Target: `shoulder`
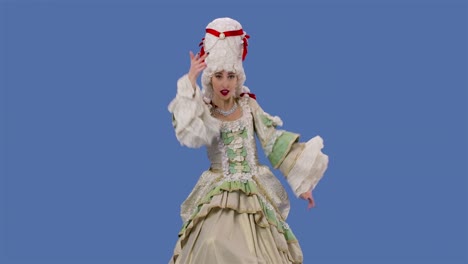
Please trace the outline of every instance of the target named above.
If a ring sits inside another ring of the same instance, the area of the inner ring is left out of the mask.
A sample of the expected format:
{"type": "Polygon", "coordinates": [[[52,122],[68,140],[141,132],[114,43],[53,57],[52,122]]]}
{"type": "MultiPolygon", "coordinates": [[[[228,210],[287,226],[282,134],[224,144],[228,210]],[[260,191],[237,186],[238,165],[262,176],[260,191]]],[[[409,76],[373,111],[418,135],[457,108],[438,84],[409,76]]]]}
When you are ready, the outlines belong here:
{"type": "Polygon", "coordinates": [[[242,103],[243,101],[244,103],[250,105],[248,106],[254,107],[258,106],[258,104],[256,100],[256,95],[252,93],[251,93],[249,88],[245,86],[243,86],[242,89],[242,94],[241,92],[239,101],[242,103]]]}
{"type": "Polygon", "coordinates": [[[238,101],[241,105],[249,107],[251,110],[255,110],[259,108],[258,102],[254,99],[248,95],[244,94],[246,95],[241,96],[238,101]]]}

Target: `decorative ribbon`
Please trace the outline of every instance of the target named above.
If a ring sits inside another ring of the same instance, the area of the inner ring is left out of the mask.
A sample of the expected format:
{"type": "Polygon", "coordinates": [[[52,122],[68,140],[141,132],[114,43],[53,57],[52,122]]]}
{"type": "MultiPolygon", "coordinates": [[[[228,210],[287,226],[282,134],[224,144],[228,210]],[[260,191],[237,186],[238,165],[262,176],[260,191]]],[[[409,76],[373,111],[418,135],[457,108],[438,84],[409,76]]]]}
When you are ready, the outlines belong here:
{"type": "MultiPolygon", "coordinates": [[[[242,40],[243,42],[243,49],[242,60],[245,60],[246,54],[247,56],[247,51],[248,41],[247,41],[250,37],[249,35],[245,34],[244,33],[243,29],[229,31],[223,32],[219,32],[216,30],[207,27],[206,32],[215,36],[219,38],[219,39],[223,39],[227,37],[234,36],[243,36],[242,40]]],[[[200,53],[200,57],[204,55],[205,54],[204,45],[203,45],[205,38],[202,38],[202,40],[199,45],[201,48],[200,53]]]]}
{"type": "Polygon", "coordinates": [[[201,46],[200,53],[200,57],[202,57],[205,53],[204,47],[203,43],[204,45],[204,39],[206,38],[202,38],[202,40],[199,44],[200,48],[201,46]]]}
{"type": "Polygon", "coordinates": [[[244,97],[242,96],[247,95],[255,100],[256,100],[256,95],[252,93],[242,93],[241,92],[240,97],[244,97]]]}

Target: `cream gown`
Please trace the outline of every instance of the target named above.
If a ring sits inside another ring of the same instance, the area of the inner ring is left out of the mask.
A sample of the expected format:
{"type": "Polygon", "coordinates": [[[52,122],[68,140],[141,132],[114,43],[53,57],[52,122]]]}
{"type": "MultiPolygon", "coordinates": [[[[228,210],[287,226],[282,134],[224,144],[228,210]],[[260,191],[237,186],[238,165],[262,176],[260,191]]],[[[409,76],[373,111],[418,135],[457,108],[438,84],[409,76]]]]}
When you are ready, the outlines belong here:
{"type": "Polygon", "coordinates": [[[303,263],[303,256],[299,243],[285,220],[290,208],[287,194],[283,187],[267,166],[259,165],[254,134],[256,134],[273,168],[278,168],[286,178],[296,196],[314,188],[323,175],[328,165],[328,156],[320,152],[323,147],[322,139],[317,136],[304,143],[297,142],[300,135],[276,128],[282,124],[278,117],[273,117],[262,110],[257,101],[247,96],[237,99],[242,111],[242,116],[234,121],[219,121],[211,116],[210,107],[202,99],[199,87],[194,90],[186,75],[178,80],[178,88],[176,97],[168,107],[173,116],[173,125],[180,144],[190,147],[206,146],[211,167],[202,174],[193,190],[181,206],[181,216],[184,223],[169,263],[180,264],[210,264],[235,263],[250,264],[303,263]]]}

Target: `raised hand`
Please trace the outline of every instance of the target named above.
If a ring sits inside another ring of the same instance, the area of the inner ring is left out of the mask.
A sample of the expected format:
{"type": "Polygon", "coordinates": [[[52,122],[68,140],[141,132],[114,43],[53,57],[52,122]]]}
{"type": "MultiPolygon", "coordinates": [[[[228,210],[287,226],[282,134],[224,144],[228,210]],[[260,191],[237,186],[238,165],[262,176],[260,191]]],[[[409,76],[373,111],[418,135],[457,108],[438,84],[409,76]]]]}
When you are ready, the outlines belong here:
{"type": "Polygon", "coordinates": [[[204,60],[208,55],[208,53],[207,53],[200,57],[198,53],[195,56],[192,51],[189,52],[191,63],[191,65],[188,73],[188,77],[194,88],[196,87],[196,81],[201,72],[202,71],[208,66],[204,60]]]}

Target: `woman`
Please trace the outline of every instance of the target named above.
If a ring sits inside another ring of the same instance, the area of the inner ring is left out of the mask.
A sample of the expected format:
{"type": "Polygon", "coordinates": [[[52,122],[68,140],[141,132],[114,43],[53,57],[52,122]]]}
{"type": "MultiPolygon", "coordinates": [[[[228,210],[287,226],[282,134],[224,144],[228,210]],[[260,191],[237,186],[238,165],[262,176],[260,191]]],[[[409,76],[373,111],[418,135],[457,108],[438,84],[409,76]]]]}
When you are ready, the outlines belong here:
{"type": "Polygon", "coordinates": [[[184,223],[174,250],[170,263],[194,263],[198,264],[221,263],[303,263],[303,256],[299,243],[285,221],[290,209],[287,194],[281,184],[267,167],[258,163],[254,134],[256,134],[273,168],[278,168],[286,178],[296,196],[307,200],[309,209],[314,206],[312,191],[322,176],[328,165],[328,157],[320,151],[323,146],[321,137],[317,136],[305,143],[299,143],[299,134],[277,129],[283,123],[279,117],[274,117],[263,111],[257,102],[254,95],[243,85],[246,78],[242,64],[247,52],[247,36],[240,23],[230,18],[219,18],[208,24],[200,53],[196,55],[190,52],[191,65],[188,73],[179,79],[177,85],[177,95],[168,107],[173,116],[173,123],[177,138],[181,144],[190,147],[206,146],[211,167],[203,173],[190,195],[181,206],[181,215],[184,223]],[[196,81],[201,72],[203,93],[197,85],[196,81]]]}

